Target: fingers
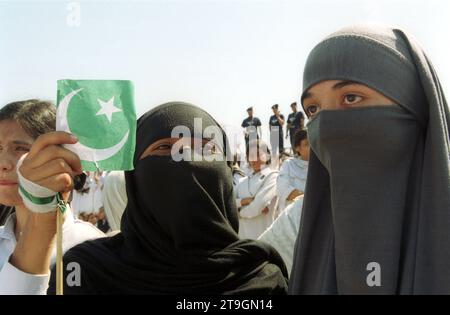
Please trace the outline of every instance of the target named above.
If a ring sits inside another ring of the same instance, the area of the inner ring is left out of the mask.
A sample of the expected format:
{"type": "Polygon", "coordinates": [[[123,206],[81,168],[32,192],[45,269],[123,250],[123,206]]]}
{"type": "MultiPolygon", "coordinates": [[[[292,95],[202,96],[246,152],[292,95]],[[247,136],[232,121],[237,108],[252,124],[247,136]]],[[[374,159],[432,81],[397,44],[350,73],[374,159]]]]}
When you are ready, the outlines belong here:
{"type": "Polygon", "coordinates": [[[62,159],[70,167],[71,171],[76,174],[80,173],[82,169],[80,160],[78,156],[73,152],[58,145],[49,145],[45,147],[36,155],[34,157],[29,154],[25,160],[24,159],[24,164],[28,167],[32,169],[36,169],[44,165],[47,165],[51,161],[57,159],[62,159]]]}
{"type": "Polygon", "coordinates": [[[43,179],[56,175],[64,173],[68,173],[72,177],[76,175],[76,173],[68,163],[62,158],[57,158],[50,161],[43,166],[33,168],[33,171],[28,173],[27,179],[33,182],[37,182],[43,179]]]}
{"type": "Polygon", "coordinates": [[[73,182],[72,177],[82,172],[81,162],[78,156],[73,152],[61,146],[63,144],[75,144],[78,140],[69,133],[58,131],[41,135],[33,144],[30,151],[23,161],[19,169],[20,172],[23,177],[37,184],[57,192],[65,192],[71,190],[73,186],[73,182]]]}
{"type": "Polygon", "coordinates": [[[78,141],[76,137],[68,133],[60,131],[56,131],[54,132],[50,132],[39,136],[33,144],[28,155],[30,158],[34,158],[36,156],[46,147],[51,145],[74,144],[78,141]]]}
{"type": "Polygon", "coordinates": [[[72,177],[67,173],[64,173],[60,174],[54,175],[34,182],[42,186],[50,189],[57,192],[68,192],[72,190],[73,184],[72,177]]]}

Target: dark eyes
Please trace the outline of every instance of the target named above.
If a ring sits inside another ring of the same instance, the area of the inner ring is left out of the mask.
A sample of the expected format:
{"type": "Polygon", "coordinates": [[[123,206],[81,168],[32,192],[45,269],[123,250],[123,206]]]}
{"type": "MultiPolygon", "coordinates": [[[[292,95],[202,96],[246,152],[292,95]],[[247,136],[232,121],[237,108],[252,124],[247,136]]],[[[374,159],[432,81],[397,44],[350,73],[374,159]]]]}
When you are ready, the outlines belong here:
{"type": "Polygon", "coordinates": [[[171,144],[161,144],[154,149],[156,150],[170,150],[172,146],[171,144]]]}
{"type": "MultiPolygon", "coordinates": [[[[221,152],[220,148],[216,145],[209,143],[205,143],[207,144],[203,144],[203,148],[204,153],[212,154],[221,153],[221,152]]],[[[173,144],[168,144],[164,143],[159,145],[153,150],[160,150],[162,151],[167,150],[171,150],[173,144]]],[[[183,149],[181,147],[180,149],[180,154],[183,149]]]]}
{"type": "Polygon", "coordinates": [[[308,105],[306,109],[306,113],[310,116],[316,114],[319,108],[317,105],[308,105]]]}
{"type": "Polygon", "coordinates": [[[348,94],[344,96],[343,104],[348,105],[354,104],[362,100],[362,97],[354,94],[348,94]]]}
{"type": "MultiPolygon", "coordinates": [[[[18,147],[14,147],[14,151],[17,152],[29,152],[30,148],[26,146],[16,146],[18,147]]],[[[0,151],[3,151],[4,147],[0,146],[0,151]]]]}
{"type": "MultiPolygon", "coordinates": [[[[358,103],[362,101],[364,97],[354,94],[347,94],[343,96],[343,97],[341,105],[353,105],[358,103]]],[[[306,111],[307,116],[312,116],[316,114],[320,109],[319,105],[314,104],[310,104],[312,105],[305,105],[306,111]]]]}
{"type": "Polygon", "coordinates": [[[29,152],[30,149],[28,147],[20,146],[19,147],[15,147],[17,148],[14,150],[19,151],[29,152]]]}

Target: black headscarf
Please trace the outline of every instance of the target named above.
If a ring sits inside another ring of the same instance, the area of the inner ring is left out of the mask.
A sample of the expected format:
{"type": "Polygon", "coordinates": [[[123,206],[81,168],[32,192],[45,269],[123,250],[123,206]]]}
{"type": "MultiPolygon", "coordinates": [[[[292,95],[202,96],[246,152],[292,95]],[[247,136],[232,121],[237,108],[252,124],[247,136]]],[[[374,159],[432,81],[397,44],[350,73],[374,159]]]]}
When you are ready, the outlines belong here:
{"type": "Polygon", "coordinates": [[[351,27],[333,34],[317,45],[309,55],[304,72],[303,91],[324,80],[350,80],[369,86],[393,100],[399,105],[357,108],[346,110],[325,110],[318,113],[308,124],[309,139],[312,148],[299,236],[297,240],[289,292],[295,294],[416,294],[450,293],[450,207],[449,134],[450,112],[437,76],[430,61],[416,42],[404,32],[398,29],[359,27],[351,27]]]}
{"type": "MultiPolygon", "coordinates": [[[[235,293],[282,294],[287,292],[287,272],[281,257],[272,247],[262,243],[238,238],[238,218],[233,195],[231,170],[225,158],[221,161],[186,161],[174,162],[171,156],[149,156],[140,160],[142,153],[156,140],[172,137],[172,130],[177,126],[185,126],[195,137],[194,118],[201,118],[200,135],[209,126],[219,126],[213,118],[200,108],[184,103],[167,103],[148,112],[138,120],[136,148],[134,161],[135,169],[125,173],[128,203],[121,222],[121,233],[115,237],[86,242],[70,250],[64,257],[65,264],[74,261],[80,264],[82,272],[82,287],[65,287],[65,293],[183,294],[230,294],[235,293]]],[[[224,141],[223,150],[227,149],[226,134],[222,132],[224,141]]]]}

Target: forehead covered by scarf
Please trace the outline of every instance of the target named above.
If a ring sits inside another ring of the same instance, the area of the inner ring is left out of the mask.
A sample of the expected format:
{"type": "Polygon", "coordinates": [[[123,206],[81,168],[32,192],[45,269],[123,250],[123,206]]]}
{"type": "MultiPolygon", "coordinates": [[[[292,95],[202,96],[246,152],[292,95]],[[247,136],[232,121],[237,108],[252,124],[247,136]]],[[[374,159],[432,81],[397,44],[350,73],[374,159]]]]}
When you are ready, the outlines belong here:
{"type": "Polygon", "coordinates": [[[305,94],[313,85],[326,80],[339,80],[352,81],[363,84],[378,91],[393,100],[414,115],[420,122],[425,123],[428,116],[428,110],[425,105],[426,100],[418,73],[412,56],[409,51],[409,43],[404,32],[400,30],[387,28],[372,28],[368,26],[356,26],[343,29],[327,37],[314,48],[309,55],[304,71],[302,101],[305,94]]]}

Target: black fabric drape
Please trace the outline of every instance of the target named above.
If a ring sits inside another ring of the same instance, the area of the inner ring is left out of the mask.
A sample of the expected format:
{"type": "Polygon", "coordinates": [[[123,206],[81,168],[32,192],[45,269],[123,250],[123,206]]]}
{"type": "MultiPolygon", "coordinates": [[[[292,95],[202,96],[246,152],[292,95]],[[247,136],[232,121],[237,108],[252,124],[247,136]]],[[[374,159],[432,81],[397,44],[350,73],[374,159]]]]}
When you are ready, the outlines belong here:
{"type": "MultiPolygon", "coordinates": [[[[170,137],[174,126],[186,126],[193,136],[200,136],[207,127],[218,125],[212,117],[200,108],[184,103],[168,103],[151,110],[140,118],[138,122],[134,170],[125,172],[128,203],[121,222],[121,233],[113,237],[86,242],[71,249],[64,257],[64,263],[77,262],[82,269],[82,282],[80,287],[65,286],[65,294],[80,293],[165,294],[282,294],[287,292],[287,273],[283,261],[277,252],[267,244],[238,238],[238,217],[233,195],[231,169],[226,161],[174,161],[171,156],[149,156],[143,159],[139,159],[148,146],[157,140],[170,137]],[[200,135],[194,135],[195,126],[194,119],[201,119],[200,135]]],[[[223,132],[223,152],[227,150],[226,137],[223,132]]]]}

